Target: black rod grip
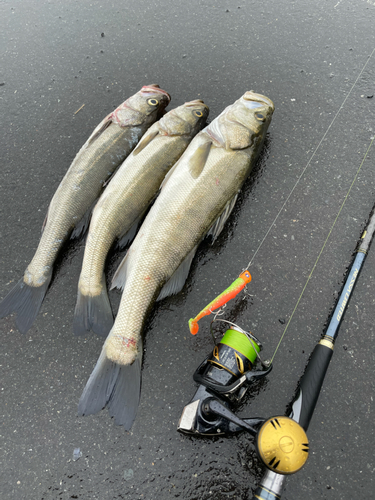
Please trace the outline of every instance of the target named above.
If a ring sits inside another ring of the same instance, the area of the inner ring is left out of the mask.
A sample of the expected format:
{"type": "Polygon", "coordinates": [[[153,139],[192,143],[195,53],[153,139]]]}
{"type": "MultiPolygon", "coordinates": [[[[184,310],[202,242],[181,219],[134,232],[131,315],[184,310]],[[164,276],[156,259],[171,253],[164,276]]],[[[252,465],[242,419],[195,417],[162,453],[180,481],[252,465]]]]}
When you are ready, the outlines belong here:
{"type": "MultiPolygon", "coordinates": [[[[299,417],[297,416],[295,411],[293,417],[304,429],[306,431],[308,427],[316,405],[323,382],[333,353],[333,344],[328,341],[323,338],[322,343],[317,344],[314,350],[299,384],[299,389],[297,399],[300,405],[299,413],[299,417]]],[[[295,410],[295,404],[294,402],[292,410],[295,410]]]]}

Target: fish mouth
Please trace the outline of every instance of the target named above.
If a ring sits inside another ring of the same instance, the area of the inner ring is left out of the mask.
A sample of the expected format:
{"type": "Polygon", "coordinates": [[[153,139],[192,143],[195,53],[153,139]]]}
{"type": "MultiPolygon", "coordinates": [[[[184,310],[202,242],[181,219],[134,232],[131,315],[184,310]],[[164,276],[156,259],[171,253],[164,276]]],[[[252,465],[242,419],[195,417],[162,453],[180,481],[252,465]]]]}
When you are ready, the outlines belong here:
{"type": "Polygon", "coordinates": [[[271,99],[261,94],[258,94],[251,90],[252,91],[248,91],[243,95],[243,99],[246,101],[258,102],[259,103],[264,104],[270,107],[273,114],[275,108],[274,104],[271,99]]]}
{"type": "Polygon", "coordinates": [[[150,93],[154,94],[155,92],[160,93],[164,95],[168,98],[168,105],[171,100],[171,97],[169,93],[162,89],[160,87],[158,84],[149,84],[151,85],[146,85],[141,88],[141,92],[144,93],[150,93]]]}

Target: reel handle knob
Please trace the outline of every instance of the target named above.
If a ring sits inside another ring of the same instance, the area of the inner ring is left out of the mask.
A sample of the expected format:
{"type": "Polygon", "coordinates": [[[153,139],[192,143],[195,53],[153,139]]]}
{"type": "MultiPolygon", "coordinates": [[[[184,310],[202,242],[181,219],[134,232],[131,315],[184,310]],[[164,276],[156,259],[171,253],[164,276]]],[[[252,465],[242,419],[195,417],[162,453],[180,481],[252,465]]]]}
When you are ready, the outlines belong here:
{"type": "Polygon", "coordinates": [[[289,417],[281,416],[277,416],[269,419],[263,424],[258,433],[256,440],[256,445],[259,456],[268,469],[276,473],[286,475],[295,473],[302,468],[308,458],[309,446],[309,442],[305,431],[299,423],[289,417]]]}

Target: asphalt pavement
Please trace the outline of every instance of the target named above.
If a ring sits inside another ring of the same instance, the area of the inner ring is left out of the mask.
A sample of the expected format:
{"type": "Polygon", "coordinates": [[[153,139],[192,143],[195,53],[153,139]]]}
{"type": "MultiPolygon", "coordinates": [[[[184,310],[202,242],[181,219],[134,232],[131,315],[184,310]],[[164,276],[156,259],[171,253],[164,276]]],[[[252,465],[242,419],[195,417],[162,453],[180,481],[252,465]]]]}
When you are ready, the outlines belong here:
{"type": "MultiPolygon", "coordinates": [[[[146,84],[157,83],[172,95],[171,108],[193,99],[202,99],[210,108],[210,121],[249,89],[265,95],[274,101],[275,111],[262,156],[240,195],[233,214],[215,244],[205,240],[199,249],[183,292],[157,303],[146,325],[141,404],[130,433],[115,425],[106,410],[95,416],[77,417],[77,403],[100,352],[103,340],[93,334],[77,338],[72,334],[72,321],[85,240],[70,241],[59,258],[51,285],[34,325],[25,336],[18,333],[12,316],[0,320],[1,349],[0,358],[0,499],[61,500],[75,499],[221,500],[250,498],[265,470],[257,457],[252,437],[246,434],[212,439],[186,437],[175,431],[181,412],[195,391],[192,373],[212,348],[208,319],[203,320],[197,337],[190,335],[187,321],[230,284],[250,261],[253,279],[244,300],[242,295],[227,305],[225,318],[253,331],[264,345],[263,357],[271,357],[292,315],[291,321],[276,354],[273,371],[267,379],[255,385],[237,412],[242,416],[272,416],[286,412],[314,345],[323,333],[364,226],[375,203],[375,146],[371,146],[375,131],[375,0],[262,1],[202,0],[181,1],[9,0],[0,2],[1,44],[0,102],[2,106],[0,192],[0,298],[4,297],[21,276],[35,253],[49,202],[75,155],[102,118],[146,84]]],[[[374,430],[375,244],[370,251],[344,319],[329,370],[308,432],[311,452],[304,469],[287,479],[283,500],[372,498],[375,487],[374,430]]],[[[123,254],[112,252],[106,269],[109,280],[123,254]]],[[[112,290],[109,297],[116,311],[121,293],[112,290]]]]}

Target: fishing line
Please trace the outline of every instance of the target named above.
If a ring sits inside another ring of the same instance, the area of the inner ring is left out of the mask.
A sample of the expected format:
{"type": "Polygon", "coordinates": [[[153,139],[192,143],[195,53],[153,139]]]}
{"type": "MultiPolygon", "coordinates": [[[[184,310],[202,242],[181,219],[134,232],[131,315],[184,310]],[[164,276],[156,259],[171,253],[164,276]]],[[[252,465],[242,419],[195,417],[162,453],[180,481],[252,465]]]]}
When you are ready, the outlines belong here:
{"type": "Polygon", "coordinates": [[[299,297],[291,315],[277,346],[270,361],[272,362],[283,339],[290,323],[299,304],[301,300],[307,286],[310,280],[321,256],[328,241],[336,223],[345,204],[353,186],[356,180],[364,162],[375,139],[375,135],[371,141],[369,146],[356,173],[343,202],[333,223],[321,249],[310,273],[299,297]]]}
{"type": "Polygon", "coordinates": [[[313,159],[321,145],[342,109],[362,74],[375,51],[375,48],[374,48],[352,86],[336,114],[332,120],[322,138],[315,149],[313,153],[289,194],[270,226],[255,252],[252,257],[245,270],[249,268],[253,261],[276,222],[299,183],[313,159]]]}
{"type": "MultiPolygon", "coordinates": [[[[375,51],[374,48],[352,86],[336,114],[329,125],[323,136],[286,199],[271,225],[268,229],[247,267],[243,271],[235,281],[195,317],[189,320],[189,327],[190,331],[193,335],[197,334],[199,327],[198,322],[201,318],[214,312],[213,310],[219,308],[215,315],[214,322],[218,315],[223,314],[223,309],[228,301],[235,297],[239,292],[245,288],[247,283],[251,282],[251,276],[248,269],[262,245],[268,236],[271,230],[303,176],[328,133],[353,90],[355,86],[375,51]]],[[[276,353],[305,290],[318,262],[338,218],[354,184],[360,171],[364,161],[371,147],[373,139],[366,153],[347,193],[320,252],[312,269],[285,329],[273,355],[271,362],[274,358],[276,353]]]]}

